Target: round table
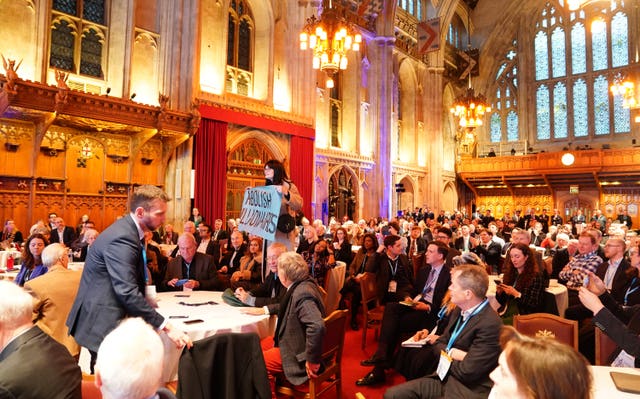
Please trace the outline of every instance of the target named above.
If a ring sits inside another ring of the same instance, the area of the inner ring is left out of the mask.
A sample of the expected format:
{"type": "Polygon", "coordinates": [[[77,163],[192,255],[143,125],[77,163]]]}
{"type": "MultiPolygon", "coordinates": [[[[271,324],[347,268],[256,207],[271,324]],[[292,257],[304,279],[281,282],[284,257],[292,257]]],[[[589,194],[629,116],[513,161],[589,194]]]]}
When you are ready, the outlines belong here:
{"type": "MultiPolygon", "coordinates": [[[[255,332],[262,339],[274,333],[276,316],[262,315],[258,316],[242,314],[241,307],[233,307],[223,302],[222,297],[222,292],[202,291],[174,291],[174,292],[157,293],[158,306],[156,310],[177,328],[186,332],[190,337],[194,341],[220,333],[239,332],[237,333],[255,332]],[[193,324],[184,323],[191,320],[203,320],[193,324]]],[[[178,366],[181,350],[177,349],[172,341],[163,333],[161,335],[165,348],[163,381],[172,381],[177,379],[178,366]]]]}
{"type": "Polygon", "coordinates": [[[640,398],[640,394],[635,394],[619,391],[616,387],[609,373],[612,371],[616,372],[640,375],[640,370],[633,368],[614,367],[602,366],[590,366],[591,373],[593,377],[594,384],[593,385],[593,399],[613,399],[611,398],[620,399],[633,398],[637,399],[640,398]]]}

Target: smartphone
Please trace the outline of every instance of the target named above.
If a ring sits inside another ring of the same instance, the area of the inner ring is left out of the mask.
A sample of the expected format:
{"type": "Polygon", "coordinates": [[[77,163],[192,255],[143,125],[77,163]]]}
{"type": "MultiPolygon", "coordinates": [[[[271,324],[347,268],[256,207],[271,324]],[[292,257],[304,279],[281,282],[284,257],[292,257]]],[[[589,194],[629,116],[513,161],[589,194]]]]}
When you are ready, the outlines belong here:
{"type": "Polygon", "coordinates": [[[500,285],[502,283],[501,280],[497,279],[495,279],[494,282],[496,285],[500,285]]]}
{"type": "Polygon", "coordinates": [[[204,320],[200,319],[192,319],[194,320],[189,320],[182,322],[185,324],[195,324],[204,322],[204,320]]]}
{"type": "Polygon", "coordinates": [[[179,287],[183,285],[187,282],[188,282],[188,279],[182,279],[178,280],[175,284],[175,287],[179,287]]]}
{"type": "Polygon", "coordinates": [[[584,287],[587,287],[589,283],[589,277],[588,275],[584,277],[583,284],[584,287]]]}

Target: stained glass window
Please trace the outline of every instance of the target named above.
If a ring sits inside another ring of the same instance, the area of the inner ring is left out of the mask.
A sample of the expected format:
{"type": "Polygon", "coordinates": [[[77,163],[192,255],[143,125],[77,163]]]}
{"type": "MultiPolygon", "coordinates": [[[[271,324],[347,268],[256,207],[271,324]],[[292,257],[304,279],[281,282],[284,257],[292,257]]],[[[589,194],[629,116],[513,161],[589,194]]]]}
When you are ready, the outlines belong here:
{"type": "Polygon", "coordinates": [[[584,24],[581,21],[573,25],[571,32],[571,53],[572,73],[577,74],[586,72],[586,36],[584,24]]]}
{"type": "Polygon", "coordinates": [[[595,71],[607,69],[608,65],[607,32],[606,27],[601,27],[594,30],[593,24],[592,26],[592,54],[593,70],[595,71]]]}
{"type": "Polygon", "coordinates": [[[104,78],[104,39],[108,36],[107,31],[105,12],[105,0],[53,0],[51,8],[51,38],[49,60],[49,67],[68,71],[72,73],[86,75],[96,78],[104,78]]]}
{"type": "Polygon", "coordinates": [[[502,140],[501,123],[501,115],[496,112],[491,115],[490,124],[490,138],[491,142],[499,142],[502,140]]]}
{"type": "Polygon", "coordinates": [[[553,96],[554,104],[553,108],[554,130],[554,134],[555,138],[567,138],[567,109],[566,88],[562,82],[558,82],[554,87],[553,96]]]}
{"type": "Polygon", "coordinates": [[[587,93],[586,84],[583,79],[577,79],[573,85],[573,112],[574,136],[579,137],[583,137],[588,135],[588,120],[589,122],[587,107],[587,93]]]}
{"type": "Polygon", "coordinates": [[[605,76],[599,75],[594,82],[594,96],[593,100],[595,125],[595,134],[598,135],[608,134],[610,132],[609,113],[609,84],[605,76]]]}
{"type": "Polygon", "coordinates": [[[548,71],[548,58],[547,37],[546,33],[542,32],[538,32],[535,38],[535,50],[536,80],[543,80],[549,78],[548,71]]]}
{"type": "Polygon", "coordinates": [[[614,133],[621,133],[630,132],[631,128],[630,119],[630,112],[628,108],[623,108],[622,105],[623,100],[621,96],[616,96],[613,101],[614,109],[614,133]]]}
{"type": "Polygon", "coordinates": [[[627,17],[623,12],[618,12],[612,17],[611,27],[612,67],[618,67],[628,65],[629,60],[628,27],[627,17]]]}
{"type": "Polygon", "coordinates": [[[554,29],[551,37],[552,49],[552,65],[553,77],[560,77],[566,75],[565,50],[565,37],[564,30],[559,27],[554,29]]]}
{"type": "Polygon", "coordinates": [[[253,71],[252,48],[254,22],[249,5],[243,0],[239,1],[235,1],[230,5],[228,23],[229,27],[227,43],[227,65],[247,71],[253,71]]]}
{"type": "Polygon", "coordinates": [[[547,86],[543,85],[538,88],[536,95],[536,106],[537,110],[536,114],[537,126],[537,133],[538,139],[542,139],[542,140],[550,138],[550,112],[549,108],[550,104],[549,93],[547,86]]]}
{"type": "Polygon", "coordinates": [[[493,142],[498,142],[506,139],[509,141],[519,140],[519,130],[517,114],[518,110],[517,87],[517,83],[516,79],[518,67],[517,66],[517,40],[512,40],[510,48],[506,50],[504,57],[496,75],[496,87],[493,101],[492,102],[492,110],[490,122],[490,140],[493,142]],[[503,133],[506,133],[506,137],[503,137],[503,133]]]}
{"type": "Polygon", "coordinates": [[[518,120],[518,116],[517,111],[513,110],[508,113],[507,120],[507,141],[515,141],[519,140],[518,120]]]}

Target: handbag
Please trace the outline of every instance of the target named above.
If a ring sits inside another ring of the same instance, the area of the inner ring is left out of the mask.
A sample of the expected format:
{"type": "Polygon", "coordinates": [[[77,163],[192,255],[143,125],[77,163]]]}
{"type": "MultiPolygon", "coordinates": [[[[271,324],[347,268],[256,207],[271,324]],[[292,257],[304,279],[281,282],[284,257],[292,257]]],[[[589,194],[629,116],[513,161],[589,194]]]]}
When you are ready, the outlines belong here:
{"type": "Polygon", "coordinates": [[[295,218],[289,214],[288,213],[284,213],[279,216],[277,224],[277,229],[282,232],[284,233],[288,233],[294,230],[295,226],[295,218]]]}

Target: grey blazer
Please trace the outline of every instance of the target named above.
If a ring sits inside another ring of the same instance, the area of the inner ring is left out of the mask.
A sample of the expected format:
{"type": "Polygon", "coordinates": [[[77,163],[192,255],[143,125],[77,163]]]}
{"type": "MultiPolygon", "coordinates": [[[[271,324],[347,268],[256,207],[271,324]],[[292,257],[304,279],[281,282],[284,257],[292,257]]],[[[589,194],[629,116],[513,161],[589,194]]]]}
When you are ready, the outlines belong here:
{"type": "MultiPolygon", "coordinates": [[[[277,332],[284,373],[288,381],[295,385],[300,385],[308,380],[305,365],[306,361],[317,363],[321,363],[322,342],[325,332],[324,317],[324,306],[316,282],[308,278],[292,288],[291,297],[285,310],[280,327],[277,332]]],[[[270,314],[278,314],[282,302],[278,304],[268,305],[270,314]]]]}
{"type": "Polygon", "coordinates": [[[144,295],[145,286],[144,265],[139,234],[131,215],[127,215],[113,223],[97,238],[87,256],[77,296],[66,322],[70,334],[75,338],[77,343],[95,352],[106,335],[116,327],[120,320],[126,317],[140,317],[157,329],[165,319],[150,306],[144,295]]]}

